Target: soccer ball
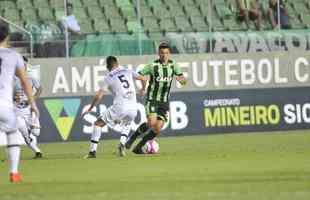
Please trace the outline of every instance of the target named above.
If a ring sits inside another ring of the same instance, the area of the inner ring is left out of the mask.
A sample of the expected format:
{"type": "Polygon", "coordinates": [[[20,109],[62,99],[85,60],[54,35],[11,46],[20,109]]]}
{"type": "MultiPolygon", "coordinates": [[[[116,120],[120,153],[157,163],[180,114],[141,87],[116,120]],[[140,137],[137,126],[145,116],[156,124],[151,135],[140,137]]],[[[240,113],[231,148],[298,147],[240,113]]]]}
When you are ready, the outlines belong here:
{"type": "Polygon", "coordinates": [[[159,153],[159,145],[155,140],[151,140],[149,141],[145,144],[143,148],[143,152],[147,154],[154,154],[159,153]]]}

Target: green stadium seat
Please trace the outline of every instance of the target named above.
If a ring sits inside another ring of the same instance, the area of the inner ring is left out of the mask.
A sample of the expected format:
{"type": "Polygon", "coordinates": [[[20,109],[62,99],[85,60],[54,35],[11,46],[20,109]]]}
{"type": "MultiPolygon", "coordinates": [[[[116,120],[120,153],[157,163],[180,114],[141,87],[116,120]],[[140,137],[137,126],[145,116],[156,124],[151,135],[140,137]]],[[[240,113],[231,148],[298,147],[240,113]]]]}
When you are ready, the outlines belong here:
{"type": "Polygon", "coordinates": [[[193,30],[193,29],[190,23],[189,22],[188,18],[184,16],[180,16],[182,17],[175,17],[175,22],[177,27],[179,31],[186,32],[192,32],[193,30]]]}
{"type": "Polygon", "coordinates": [[[198,31],[201,32],[205,32],[209,31],[209,28],[205,21],[204,17],[200,16],[190,16],[190,20],[194,30],[198,32],[198,31]]]}
{"type": "Polygon", "coordinates": [[[215,9],[218,15],[219,16],[224,19],[228,19],[233,16],[233,15],[232,11],[231,11],[226,3],[222,1],[220,1],[215,4],[215,9]]]}
{"type": "Polygon", "coordinates": [[[170,7],[175,6],[179,6],[180,4],[178,0],[163,0],[165,4],[169,6],[170,7]]]}
{"type": "Polygon", "coordinates": [[[120,10],[122,14],[122,16],[128,20],[135,19],[137,19],[136,11],[135,11],[134,7],[121,7],[120,10]]]}
{"type": "Polygon", "coordinates": [[[309,30],[310,26],[310,15],[306,14],[303,14],[301,17],[304,25],[305,25],[305,28],[306,26],[309,30]]]}
{"type": "Polygon", "coordinates": [[[77,20],[82,21],[80,20],[88,19],[88,17],[83,6],[81,9],[80,7],[75,8],[73,9],[73,13],[77,19],[77,20]]]}
{"type": "Polygon", "coordinates": [[[225,29],[225,28],[221,19],[217,17],[215,13],[212,13],[214,14],[210,17],[212,18],[208,18],[207,16],[207,21],[209,26],[211,27],[212,31],[224,31],[225,29]]]}
{"type": "Polygon", "coordinates": [[[165,6],[162,1],[163,0],[147,0],[147,3],[149,7],[153,8],[158,7],[156,8],[161,8],[165,7],[165,6]]]}
{"type": "Polygon", "coordinates": [[[180,4],[187,7],[188,6],[196,6],[196,2],[195,4],[194,0],[179,0],[180,4]]]}
{"type": "Polygon", "coordinates": [[[67,2],[71,2],[69,3],[73,4],[74,9],[81,8],[83,8],[84,7],[80,0],[72,0],[67,2]]]}
{"type": "Polygon", "coordinates": [[[152,8],[154,16],[158,18],[158,19],[165,18],[170,18],[171,16],[171,14],[167,8],[161,7],[154,7],[152,8]]]}
{"type": "Polygon", "coordinates": [[[31,8],[25,8],[21,10],[21,15],[22,19],[32,21],[37,21],[37,11],[33,8],[29,9],[31,8]]]}
{"type": "Polygon", "coordinates": [[[79,21],[79,23],[81,30],[82,33],[92,33],[94,32],[91,21],[89,20],[81,20],[83,21],[79,21]]]}
{"type": "Polygon", "coordinates": [[[177,32],[178,30],[174,22],[173,18],[163,18],[165,19],[161,19],[159,23],[159,25],[162,31],[169,32],[177,32]]]}
{"type": "Polygon", "coordinates": [[[99,3],[101,7],[114,7],[115,5],[114,0],[99,0],[99,3]]]}
{"type": "Polygon", "coordinates": [[[37,8],[49,8],[49,5],[48,0],[33,0],[33,5],[37,8]]]}
{"type": "Polygon", "coordinates": [[[170,5],[169,8],[169,10],[172,16],[176,17],[181,16],[185,16],[185,14],[182,7],[180,5],[174,6],[170,5]]]}
{"type": "Polygon", "coordinates": [[[153,14],[148,6],[140,6],[140,13],[141,17],[152,17],[153,15],[153,14]]]}
{"type": "Polygon", "coordinates": [[[306,28],[305,26],[300,20],[297,16],[290,16],[290,23],[293,29],[302,29],[306,28]]]}
{"type": "Polygon", "coordinates": [[[2,1],[4,0],[0,1],[0,8],[5,9],[12,9],[16,8],[16,4],[12,1],[2,1]]]}
{"type": "Polygon", "coordinates": [[[15,8],[16,9],[10,8],[9,9],[5,9],[3,14],[4,18],[6,18],[11,21],[14,21],[15,22],[20,20],[19,11],[15,8]]]}
{"type": "Polygon", "coordinates": [[[160,32],[160,27],[159,27],[157,19],[154,17],[144,17],[142,21],[143,21],[144,29],[148,32],[160,32]]]}
{"type": "Polygon", "coordinates": [[[123,19],[114,18],[110,18],[109,21],[109,22],[111,29],[112,32],[126,33],[128,32],[127,28],[123,19]]]}
{"type": "Polygon", "coordinates": [[[99,6],[97,0],[82,0],[84,4],[84,6],[89,7],[94,7],[99,6]]]}
{"type": "Polygon", "coordinates": [[[119,12],[119,9],[115,6],[110,7],[106,6],[105,8],[104,6],[104,13],[107,18],[115,18],[122,19],[122,17],[119,12]]]}
{"type": "Polygon", "coordinates": [[[63,1],[55,0],[50,0],[50,6],[55,9],[58,10],[59,9],[63,10],[64,8],[64,2],[63,1]]]}
{"type": "Polygon", "coordinates": [[[27,8],[33,8],[33,4],[32,4],[31,0],[17,0],[16,3],[16,5],[18,9],[27,8]]]}
{"type": "Polygon", "coordinates": [[[133,7],[133,5],[130,0],[115,0],[116,6],[119,7],[133,7]]]}
{"type": "MultiPolygon", "coordinates": [[[[198,6],[202,6],[207,7],[209,6],[209,1],[207,0],[195,0],[195,1],[198,6]]],[[[233,1],[235,0],[230,0],[233,1]]]]}
{"type": "Polygon", "coordinates": [[[236,18],[225,18],[223,21],[223,23],[225,27],[228,31],[245,31],[247,29],[245,25],[245,23],[241,23],[243,24],[237,22],[235,19],[236,18]]]}
{"type": "Polygon", "coordinates": [[[127,28],[130,33],[139,33],[144,32],[143,29],[142,25],[137,21],[127,21],[126,26],[127,24],[127,28]]]}
{"type": "Polygon", "coordinates": [[[94,6],[89,6],[88,8],[87,6],[88,15],[93,19],[99,18],[100,19],[105,18],[104,13],[102,8],[97,6],[93,7],[94,6]]]}
{"type": "Polygon", "coordinates": [[[108,21],[107,21],[104,19],[99,19],[95,18],[94,21],[94,27],[95,31],[102,32],[111,32],[111,30],[109,26],[108,21]]]}
{"type": "Polygon", "coordinates": [[[184,6],[184,9],[187,16],[202,16],[200,11],[198,7],[194,5],[187,5],[189,6],[184,6]]]}
{"type": "Polygon", "coordinates": [[[49,8],[42,8],[38,9],[38,14],[40,19],[42,20],[51,21],[55,20],[55,18],[51,9],[49,8]]]}
{"type": "Polygon", "coordinates": [[[301,1],[295,0],[297,1],[292,2],[292,4],[291,4],[293,8],[294,8],[297,13],[308,13],[309,11],[306,4],[303,0],[301,1]]]}

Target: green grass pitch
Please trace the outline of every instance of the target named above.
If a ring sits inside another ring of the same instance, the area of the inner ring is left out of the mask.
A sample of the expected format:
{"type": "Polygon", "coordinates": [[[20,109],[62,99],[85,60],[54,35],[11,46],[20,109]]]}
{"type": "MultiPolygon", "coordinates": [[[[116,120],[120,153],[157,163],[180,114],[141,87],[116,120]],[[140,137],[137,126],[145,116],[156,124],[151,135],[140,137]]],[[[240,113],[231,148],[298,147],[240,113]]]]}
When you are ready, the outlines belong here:
{"type": "MultiPolygon", "coordinates": [[[[159,138],[161,154],[150,156],[139,156],[129,153],[125,158],[120,158],[115,155],[117,140],[104,141],[99,147],[97,159],[82,159],[88,150],[88,143],[80,142],[49,144],[41,144],[42,149],[45,153],[45,160],[31,160],[32,154],[28,149],[23,147],[21,169],[24,179],[23,183],[14,185],[9,183],[7,162],[0,162],[0,200],[94,200],[98,199],[113,200],[205,200],[209,199],[226,200],[310,200],[310,130],[285,133],[278,132],[268,133],[236,134],[159,138]]],[[[5,159],[4,148],[1,148],[0,159],[5,159]]]]}

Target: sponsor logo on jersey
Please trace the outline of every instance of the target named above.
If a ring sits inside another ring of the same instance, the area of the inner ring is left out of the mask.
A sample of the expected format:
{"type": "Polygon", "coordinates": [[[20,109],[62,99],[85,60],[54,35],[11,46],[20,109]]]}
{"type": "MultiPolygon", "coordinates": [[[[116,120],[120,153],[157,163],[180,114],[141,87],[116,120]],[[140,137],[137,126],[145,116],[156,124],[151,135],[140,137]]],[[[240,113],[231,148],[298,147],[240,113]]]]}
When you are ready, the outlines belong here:
{"type": "Polygon", "coordinates": [[[173,78],[171,77],[166,77],[158,76],[157,78],[156,76],[156,81],[159,82],[168,82],[172,81],[173,78]]]}
{"type": "Polygon", "coordinates": [[[44,100],[44,104],[46,107],[61,136],[63,140],[67,140],[70,135],[72,127],[81,103],[80,99],[76,98],[70,98],[68,99],[54,99],[44,100]]]}

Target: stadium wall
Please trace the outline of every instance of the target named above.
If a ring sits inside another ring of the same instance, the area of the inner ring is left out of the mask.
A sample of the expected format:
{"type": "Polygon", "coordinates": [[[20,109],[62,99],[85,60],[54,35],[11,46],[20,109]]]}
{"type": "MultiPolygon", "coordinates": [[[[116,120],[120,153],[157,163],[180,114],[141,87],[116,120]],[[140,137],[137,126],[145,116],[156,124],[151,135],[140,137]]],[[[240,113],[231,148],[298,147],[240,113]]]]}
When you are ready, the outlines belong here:
{"type": "MultiPolygon", "coordinates": [[[[188,84],[183,88],[177,84],[173,85],[170,108],[170,120],[163,132],[163,136],[169,136],[195,134],[215,134],[241,132],[257,132],[283,130],[310,129],[310,98],[308,94],[310,90],[310,56],[308,52],[275,52],[273,53],[233,54],[213,54],[179,55],[174,56],[189,80],[188,84]]],[[[88,139],[92,129],[92,124],[98,115],[112,103],[112,96],[107,96],[92,112],[81,119],[79,114],[87,107],[91,100],[91,96],[99,88],[106,69],[104,65],[104,58],[77,58],[68,60],[64,59],[35,59],[30,61],[40,70],[39,74],[44,91],[42,97],[38,102],[41,114],[42,133],[40,137],[41,142],[79,141],[88,139]]],[[[155,56],[138,56],[136,57],[120,57],[120,63],[125,67],[136,69],[153,60],[155,56]]],[[[139,99],[139,114],[133,126],[133,130],[142,122],[146,120],[143,104],[143,99],[139,99]]],[[[118,137],[118,134],[103,127],[104,138],[111,138],[118,137]]]]}

